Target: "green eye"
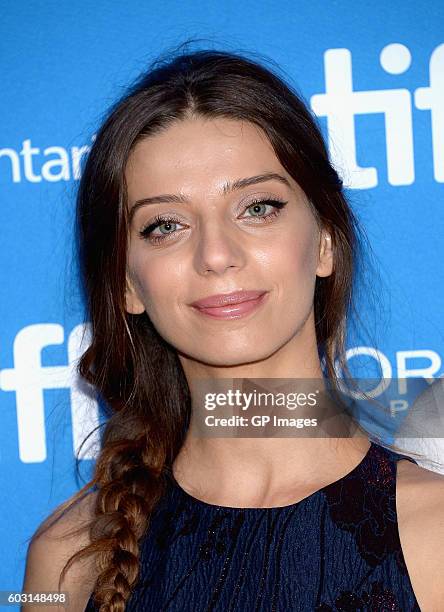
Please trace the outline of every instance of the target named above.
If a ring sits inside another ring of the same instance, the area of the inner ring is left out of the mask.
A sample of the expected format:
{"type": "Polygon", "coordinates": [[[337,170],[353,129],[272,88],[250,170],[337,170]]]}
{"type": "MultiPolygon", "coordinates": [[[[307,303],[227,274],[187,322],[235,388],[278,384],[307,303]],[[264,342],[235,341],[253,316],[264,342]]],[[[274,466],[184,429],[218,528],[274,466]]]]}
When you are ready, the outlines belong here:
{"type": "Polygon", "coordinates": [[[163,232],[161,228],[164,227],[169,227],[170,230],[172,226],[176,226],[177,225],[176,223],[171,221],[166,221],[168,222],[163,223],[160,225],[158,225],[158,227],[162,234],[163,233],[170,233],[169,231],[165,232],[163,232]]]}
{"type": "Polygon", "coordinates": [[[265,213],[265,211],[267,204],[263,203],[256,203],[249,206],[248,209],[254,211],[254,215],[252,216],[256,216],[256,214],[259,214],[262,210],[262,213],[265,213]]]}
{"type": "Polygon", "coordinates": [[[168,217],[159,215],[155,217],[155,218],[151,224],[150,224],[141,231],[140,234],[143,239],[148,240],[148,239],[152,242],[158,242],[175,233],[178,223],[180,226],[180,221],[177,219],[168,216],[168,217]],[[158,234],[153,234],[154,230],[158,229],[159,227],[160,233],[158,234]],[[162,228],[167,228],[167,231],[163,231],[162,228]]]}
{"type": "Polygon", "coordinates": [[[281,209],[283,209],[288,202],[274,199],[266,199],[264,200],[259,200],[251,202],[245,209],[245,211],[250,211],[250,208],[252,213],[250,216],[266,220],[273,217],[279,215],[281,209]],[[271,206],[274,210],[266,214],[266,206],[271,206]]]}

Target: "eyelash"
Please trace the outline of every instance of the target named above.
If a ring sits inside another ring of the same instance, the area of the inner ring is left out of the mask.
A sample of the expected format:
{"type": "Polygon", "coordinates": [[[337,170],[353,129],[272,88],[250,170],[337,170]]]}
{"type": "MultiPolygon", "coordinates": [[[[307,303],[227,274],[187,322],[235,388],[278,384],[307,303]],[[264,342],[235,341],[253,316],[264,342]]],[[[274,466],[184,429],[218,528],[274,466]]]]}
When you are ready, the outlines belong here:
{"type": "MultiPolygon", "coordinates": [[[[164,224],[173,223],[180,223],[180,219],[178,219],[173,215],[164,216],[160,215],[157,215],[152,222],[141,230],[139,234],[143,239],[157,244],[166,240],[177,232],[173,232],[162,235],[152,235],[153,230],[164,224]]],[[[284,208],[288,202],[281,200],[268,198],[261,200],[254,200],[245,207],[243,212],[254,206],[262,204],[267,204],[272,206],[276,209],[268,214],[261,217],[252,216],[251,218],[255,218],[260,220],[260,222],[267,222],[280,214],[280,210],[284,208]]]]}

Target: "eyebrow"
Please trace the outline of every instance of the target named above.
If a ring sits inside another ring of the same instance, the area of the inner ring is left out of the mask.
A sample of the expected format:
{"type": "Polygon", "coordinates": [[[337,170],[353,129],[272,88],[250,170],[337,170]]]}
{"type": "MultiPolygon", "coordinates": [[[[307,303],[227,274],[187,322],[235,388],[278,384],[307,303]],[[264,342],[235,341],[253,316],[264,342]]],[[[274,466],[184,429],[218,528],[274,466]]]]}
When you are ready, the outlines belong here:
{"type": "MultiPolygon", "coordinates": [[[[272,180],[276,180],[287,186],[290,189],[292,189],[290,182],[283,176],[275,172],[265,172],[257,175],[236,180],[232,182],[226,182],[223,186],[222,191],[222,195],[226,195],[229,193],[242,189],[248,186],[272,180]]],[[[130,223],[136,212],[140,207],[152,204],[161,203],[189,203],[190,201],[187,197],[181,194],[165,194],[156,196],[144,198],[137,200],[131,208],[129,214],[130,223]]]]}

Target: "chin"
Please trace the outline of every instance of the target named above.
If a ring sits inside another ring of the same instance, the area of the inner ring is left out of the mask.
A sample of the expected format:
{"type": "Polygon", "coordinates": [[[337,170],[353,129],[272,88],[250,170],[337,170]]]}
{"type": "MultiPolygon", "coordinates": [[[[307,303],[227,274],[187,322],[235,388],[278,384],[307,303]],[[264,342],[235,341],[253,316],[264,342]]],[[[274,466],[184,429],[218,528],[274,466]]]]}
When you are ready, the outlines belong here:
{"type": "Polygon", "coordinates": [[[206,365],[214,367],[232,367],[241,366],[264,360],[276,349],[273,347],[265,351],[263,345],[259,352],[256,342],[250,342],[251,346],[247,348],[242,348],[238,346],[228,347],[226,342],[222,349],[220,344],[212,350],[207,346],[205,351],[199,350],[179,351],[180,355],[188,359],[192,359],[206,365]]]}

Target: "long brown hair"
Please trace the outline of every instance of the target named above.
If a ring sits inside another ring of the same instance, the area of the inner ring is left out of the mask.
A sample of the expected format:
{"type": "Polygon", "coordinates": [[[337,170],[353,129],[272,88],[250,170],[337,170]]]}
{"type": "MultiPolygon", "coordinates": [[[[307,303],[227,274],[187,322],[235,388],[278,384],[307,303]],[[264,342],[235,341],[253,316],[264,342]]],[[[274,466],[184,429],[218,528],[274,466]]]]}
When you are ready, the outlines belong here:
{"type": "Polygon", "coordinates": [[[331,276],[316,279],[314,309],[317,339],[327,378],[336,381],[337,366],[344,367],[346,325],[353,309],[353,292],[364,234],[344,195],[340,178],[332,165],[320,130],[302,98],[275,70],[241,54],[215,50],[179,51],[153,63],[119,102],[112,107],[98,132],[82,173],[77,202],[77,223],[80,269],[92,338],[91,344],[79,361],[78,371],[99,393],[109,410],[92,479],[74,496],[58,508],[57,517],[93,490],[97,491],[93,516],[86,527],[91,543],[71,557],[61,572],[59,585],[73,561],[96,553],[98,575],[93,596],[101,612],[122,612],[139,576],[139,544],[148,528],[152,511],[164,492],[165,479],[182,445],[190,420],[191,407],[190,390],[175,349],[159,335],[145,312],[139,315],[128,314],[125,308],[126,266],[129,226],[124,170],[129,156],[136,143],[190,116],[220,117],[251,122],[264,131],[282,165],[305,192],[320,226],[329,228],[334,250],[334,269],[331,276]]]}

